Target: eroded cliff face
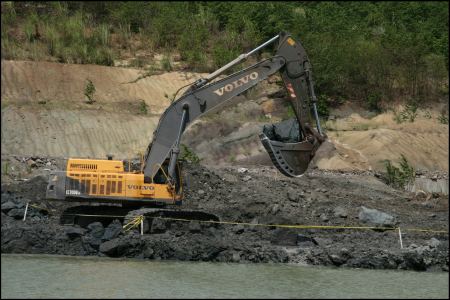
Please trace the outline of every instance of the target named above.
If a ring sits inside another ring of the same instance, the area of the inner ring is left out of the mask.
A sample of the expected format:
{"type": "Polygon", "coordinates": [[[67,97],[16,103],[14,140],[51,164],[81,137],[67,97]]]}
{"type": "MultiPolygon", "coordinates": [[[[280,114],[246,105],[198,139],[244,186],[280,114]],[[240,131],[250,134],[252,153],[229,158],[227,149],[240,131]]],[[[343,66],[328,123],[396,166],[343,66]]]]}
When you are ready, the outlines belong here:
{"type": "Polygon", "coordinates": [[[145,150],[151,139],[161,114],[170,103],[169,97],[180,87],[198,78],[201,74],[171,73],[144,78],[129,84],[143,74],[136,69],[98,66],[94,65],[74,65],[43,62],[2,61],[2,153],[22,155],[45,155],[65,157],[73,156],[84,157],[104,157],[109,153],[124,158],[134,156],[140,151],[145,150]],[[87,104],[84,90],[88,79],[95,85],[94,104],[87,104]]]}
{"type": "MultiPolygon", "coordinates": [[[[149,76],[138,69],[89,65],[75,65],[46,62],[4,61],[2,63],[2,137],[1,141],[2,153],[8,155],[103,158],[109,153],[120,159],[132,157],[144,152],[151,140],[161,115],[168,106],[173,95],[179,88],[200,78],[202,74],[175,72],[149,76]],[[95,85],[94,104],[87,104],[84,92],[88,79],[95,85]]],[[[373,118],[363,117],[357,112],[333,112],[337,117],[322,124],[330,138],[312,164],[320,169],[337,170],[383,170],[385,158],[397,162],[402,153],[413,166],[419,169],[448,171],[448,126],[437,121],[440,107],[426,111],[421,109],[414,123],[406,122],[396,125],[390,112],[381,114],[373,118]]],[[[248,92],[235,98],[190,125],[183,136],[182,142],[197,154],[205,165],[271,165],[270,159],[259,140],[258,135],[265,124],[277,122],[287,118],[288,110],[282,87],[269,80],[260,84],[248,92]]]]}

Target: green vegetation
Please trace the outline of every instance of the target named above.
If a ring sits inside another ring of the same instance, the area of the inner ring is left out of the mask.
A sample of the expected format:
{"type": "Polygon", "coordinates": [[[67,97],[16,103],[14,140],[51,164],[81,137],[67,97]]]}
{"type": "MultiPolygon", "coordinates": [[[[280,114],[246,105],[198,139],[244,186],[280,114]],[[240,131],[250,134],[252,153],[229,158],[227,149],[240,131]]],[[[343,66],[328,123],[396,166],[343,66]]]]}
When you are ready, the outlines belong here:
{"type": "Polygon", "coordinates": [[[442,112],[441,110],[441,114],[438,117],[438,121],[442,124],[448,124],[448,118],[443,110],[442,112]]]}
{"type": "Polygon", "coordinates": [[[297,117],[295,116],[295,112],[291,104],[289,102],[287,106],[287,110],[286,119],[289,119],[297,117]]]}
{"type": "MultiPolygon", "coordinates": [[[[409,100],[405,106],[402,111],[399,112],[394,110],[394,119],[398,125],[399,124],[405,122],[405,121],[414,122],[418,114],[417,109],[418,111],[418,106],[417,101],[413,100],[409,100]]],[[[427,117],[427,115],[424,116],[427,117]]]]}
{"type": "Polygon", "coordinates": [[[425,111],[423,116],[427,119],[431,119],[432,117],[430,111],[427,110],[425,111]]]}
{"type": "Polygon", "coordinates": [[[145,115],[147,114],[148,110],[147,108],[148,106],[144,100],[140,100],[140,104],[139,109],[140,107],[140,112],[145,115]]]}
{"type": "Polygon", "coordinates": [[[161,65],[162,69],[168,72],[173,70],[172,65],[170,61],[170,59],[168,55],[164,55],[161,61],[161,65]]]}
{"type": "Polygon", "coordinates": [[[378,92],[370,92],[367,98],[367,102],[368,108],[370,111],[373,111],[378,113],[382,111],[381,104],[381,99],[382,101],[381,94],[378,92]]]}
{"type": "Polygon", "coordinates": [[[267,115],[259,115],[258,118],[258,122],[268,122],[272,119],[267,115]]]}
{"type": "Polygon", "coordinates": [[[197,164],[199,163],[201,159],[187,146],[185,144],[181,144],[181,149],[180,158],[181,160],[185,160],[191,163],[197,164]]]}
{"type": "Polygon", "coordinates": [[[416,101],[412,100],[408,102],[405,107],[401,113],[402,120],[406,121],[406,120],[410,122],[414,122],[415,118],[417,117],[417,113],[418,105],[416,101]]]}
{"type": "Polygon", "coordinates": [[[369,130],[369,124],[365,123],[361,123],[359,124],[355,124],[352,129],[356,131],[365,131],[369,130]]]}
{"type": "MultiPolygon", "coordinates": [[[[277,34],[282,30],[290,32],[301,41],[311,60],[317,93],[324,98],[319,98],[318,106],[320,114],[326,114],[328,108],[339,103],[340,99],[363,101],[368,108],[374,111],[380,111],[396,101],[406,102],[409,98],[421,99],[421,103],[440,99],[448,95],[448,2],[423,1],[409,2],[309,2],[305,1],[289,2],[165,2],[87,1],[33,2],[21,1],[17,2],[2,2],[2,33],[1,46],[3,59],[55,60],[66,63],[113,65],[114,59],[132,56],[136,58],[135,64],[140,67],[146,64],[145,58],[137,58],[137,52],[179,53],[181,59],[190,71],[210,72],[277,34]]],[[[168,56],[162,60],[162,68],[167,71],[173,70],[168,56]]],[[[408,116],[409,120],[415,119],[413,114],[408,116]]]]}
{"type": "Polygon", "coordinates": [[[402,153],[400,161],[400,167],[397,167],[391,164],[392,163],[388,160],[385,161],[386,175],[385,179],[387,183],[395,188],[403,188],[407,185],[412,183],[415,177],[415,172],[414,168],[410,165],[402,153]]]}
{"type": "Polygon", "coordinates": [[[317,97],[317,111],[321,116],[328,117],[329,115],[329,106],[332,105],[332,101],[327,95],[323,94],[322,94],[317,97]]]}
{"type": "Polygon", "coordinates": [[[403,122],[403,118],[401,112],[398,112],[398,111],[394,109],[393,111],[394,115],[393,119],[397,124],[401,124],[403,122]]]}
{"type": "Polygon", "coordinates": [[[8,175],[9,171],[9,163],[5,161],[2,165],[3,165],[2,174],[4,175],[8,175]]]}
{"type": "Polygon", "coordinates": [[[84,91],[84,95],[89,99],[85,101],[87,102],[85,103],[92,104],[95,102],[94,98],[94,94],[96,90],[94,85],[90,79],[87,79],[87,82],[84,91]]]}

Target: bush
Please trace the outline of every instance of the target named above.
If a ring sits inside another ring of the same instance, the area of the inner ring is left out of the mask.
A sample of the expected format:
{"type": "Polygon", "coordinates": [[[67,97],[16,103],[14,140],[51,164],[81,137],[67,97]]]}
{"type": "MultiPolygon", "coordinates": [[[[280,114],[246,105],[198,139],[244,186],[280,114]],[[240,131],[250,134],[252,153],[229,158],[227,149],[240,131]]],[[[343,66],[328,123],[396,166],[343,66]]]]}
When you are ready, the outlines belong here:
{"type": "Polygon", "coordinates": [[[441,114],[438,117],[438,121],[442,124],[448,124],[448,118],[443,110],[442,112],[441,110],[441,114]]]}
{"type": "Polygon", "coordinates": [[[185,144],[181,144],[181,150],[180,159],[185,160],[192,163],[197,164],[200,162],[200,158],[187,146],[185,144]]]}
{"type": "Polygon", "coordinates": [[[319,115],[324,117],[328,117],[329,115],[329,104],[330,100],[329,99],[326,95],[322,94],[317,97],[317,110],[319,115]]]}
{"type": "Polygon", "coordinates": [[[393,115],[393,119],[397,124],[401,124],[403,122],[403,118],[400,111],[399,113],[398,111],[394,109],[393,111],[394,117],[393,115]]]}
{"type": "Polygon", "coordinates": [[[414,122],[416,117],[418,113],[417,112],[418,106],[416,101],[414,100],[410,100],[406,105],[402,112],[401,111],[401,116],[404,121],[414,122]]]}
{"type": "Polygon", "coordinates": [[[140,112],[145,115],[146,115],[148,111],[147,108],[148,106],[144,100],[140,100],[140,112]]]}
{"type": "Polygon", "coordinates": [[[367,100],[368,108],[371,112],[372,111],[379,113],[382,111],[380,106],[381,98],[381,94],[378,92],[372,92],[368,95],[367,100]]]}
{"type": "Polygon", "coordinates": [[[432,117],[430,111],[427,110],[425,111],[423,116],[427,119],[431,119],[432,117]]]}
{"type": "Polygon", "coordinates": [[[394,110],[394,119],[398,125],[399,124],[405,122],[405,121],[414,122],[418,114],[417,109],[418,111],[418,106],[416,101],[412,100],[410,100],[400,112],[394,110]]]}
{"type": "MultiPolygon", "coordinates": [[[[225,31],[220,37],[216,39],[215,43],[212,49],[212,55],[213,67],[216,69],[222,67],[237,57],[240,53],[239,44],[240,44],[238,34],[234,31],[225,31]]],[[[227,71],[230,73],[237,70],[242,68],[237,66],[227,71]]]]}
{"type": "Polygon", "coordinates": [[[84,91],[84,95],[89,99],[85,102],[92,105],[95,101],[94,98],[94,94],[96,90],[94,85],[90,79],[87,79],[87,82],[84,91]]]}
{"type": "Polygon", "coordinates": [[[392,186],[395,188],[405,188],[409,184],[413,183],[415,176],[415,172],[414,168],[410,165],[402,153],[400,161],[400,168],[396,167],[388,160],[385,161],[386,175],[385,179],[387,184],[392,186]]]}

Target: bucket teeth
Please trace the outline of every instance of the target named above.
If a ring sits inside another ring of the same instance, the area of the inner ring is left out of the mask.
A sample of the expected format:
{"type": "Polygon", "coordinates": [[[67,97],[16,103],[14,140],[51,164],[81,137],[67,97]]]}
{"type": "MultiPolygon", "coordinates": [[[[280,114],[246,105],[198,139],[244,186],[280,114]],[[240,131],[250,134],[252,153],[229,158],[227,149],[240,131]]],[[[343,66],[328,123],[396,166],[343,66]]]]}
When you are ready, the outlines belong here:
{"type": "Polygon", "coordinates": [[[259,136],[263,145],[268,153],[275,167],[283,174],[289,177],[301,177],[307,169],[312,158],[311,154],[313,150],[313,146],[310,142],[306,141],[294,143],[287,143],[271,140],[262,132],[259,136]]]}

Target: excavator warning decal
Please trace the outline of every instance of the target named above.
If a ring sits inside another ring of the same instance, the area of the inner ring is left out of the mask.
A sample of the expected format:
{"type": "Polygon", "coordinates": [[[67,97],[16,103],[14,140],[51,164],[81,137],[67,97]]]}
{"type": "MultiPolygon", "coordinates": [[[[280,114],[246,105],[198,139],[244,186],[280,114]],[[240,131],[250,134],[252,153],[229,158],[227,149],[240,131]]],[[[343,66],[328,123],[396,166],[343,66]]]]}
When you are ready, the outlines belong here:
{"type": "Polygon", "coordinates": [[[293,88],[291,83],[288,83],[287,86],[288,92],[289,90],[290,95],[292,98],[296,98],[296,95],[293,88]]]}
{"type": "Polygon", "coordinates": [[[291,38],[288,38],[287,41],[291,46],[295,45],[295,41],[291,38]]]}

